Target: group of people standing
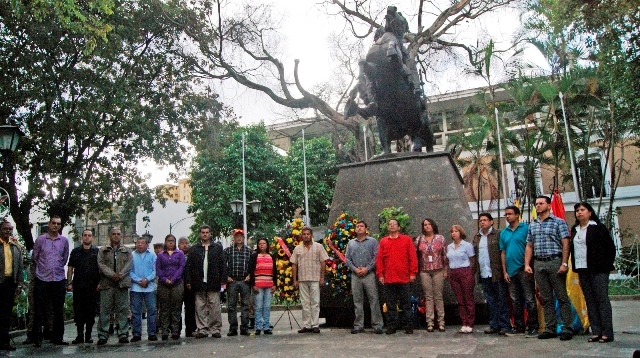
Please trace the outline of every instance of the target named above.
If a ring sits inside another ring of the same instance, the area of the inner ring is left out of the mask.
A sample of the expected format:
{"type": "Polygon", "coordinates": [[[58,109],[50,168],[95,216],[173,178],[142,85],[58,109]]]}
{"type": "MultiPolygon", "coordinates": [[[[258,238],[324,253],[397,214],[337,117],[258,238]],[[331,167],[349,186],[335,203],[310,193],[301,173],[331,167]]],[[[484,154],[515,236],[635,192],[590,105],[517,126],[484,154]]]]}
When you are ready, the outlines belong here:
{"type": "Polygon", "coordinates": [[[479,231],[468,242],[466,231],[459,225],[453,225],[448,232],[452,241],[448,246],[435,221],[428,218],[422,221],[422,233],[414,239],[401,233],[397,220],[391,219],[388,223],[388,234],[379,243],[367,234],[366,223],[361,221],[356,224],[357,237],[349,242],[346,253],[347,264],[352,272],[351,284],[355,309],[355,320],[351,334],[363,332],[363,292],[367,293],[370,305],[372,326],[375,333],[383,333],[376,276],[381,285],[388,314],[385,333],[392,334],[402,327],[408,335],[412,333],[414,321],[411,312],[411,283],[419,277],[425,300],[427,332],[446,331],[443,298],[444,283],[448,280],[458,303],[458,310],[462,325],[458,332],[466,334],[474,332],[475,312],[474,289],[476,282],[480,282],[489,313],[489,327],[484,330],[484,334],[520,335],[542,339],[557,338],[569,341],[573,336],[571,304],[565,287],[570,255],[573,270],[578,273],[586,304],[592,335],[587,341],[605,343],[614,341],[611,306],[608,296],[609,272],[614,269],[615,247],[609,231],[600,221],[589,203],[582,202],[575,205],[575,223],[570,231],[566,222],[551,213],[551,198],[539,195],[535,203],[537,218],[528,225],[520,221],[520,209],[514,205],[505,208],[504,214],[508,226],[499,232],[493,229],[494,219],[490,213],[481,213],[478,217],[479,231]],[[544,330],[539,330],[536,296],[536,284],[544,312],[544,330]],[[561,316],[560,329],[556,315],[556,299],[560,307],[561,316]],[[398,320],[398,307],[402,312],[402,320],[398,320]]]}
{"type": "MultiPolygon", "coordinates": [[[[530,225],[520,222],[520,209],[511,205],[504,210],[507,227],[498,232],[493,228],[494,220],[490,213],[480,213],[478,219],[479,230],[469,242],[461,225],[453,225],[449,231],[451,243],[447,245],[434,220],[427,218],[422,221],[422,233],[414,239],[401,233],[397,219],[388,220],[388,234],[379,241],[369,236],[366,222],[358,221],[355,226],[356,237],[348,243],[345,258],[350,271],[355,315],[352,334],[364,332],[364,294],[368,297],[374,334],[383,334],[383,320],[378,293],[380,283],[387,312],[386,334],[394,334],[399,328],[412,335],[414,322],[411,312],[411,285],[418,277],[425,297],[427,332],[446,331],[443,295],[444,284],[448,280],[457,301],[462,326],[458,333],[473,333],[475,318],[474,287],[478,278],[489,310],[489,326],[483,333],[568,340],[573,337],[571,305],[565,288],[570,254],[572,269],[578,273],[586,304],[592,335],[587,341],[606,343],[614,340],[611,305],[608,296],[608,281],[615,257],[615,247],[609,231],[599,220],[590,204],[584,202],[574,205],[576,222],[570,231],[566,222],[550,213],[550,198],[540,195],[535,202],[537,217],[530,225]],[[539,333],[535,288],[537,284],[544,313],[544,329],[539,333]],[[555,307],[556,299],[560,307],[562,327],[559,331],[555,307]]],[[[185,304],[185,336],[221,338],[222,323],[220,294],[226,287],[229,326],[228,336],[249,335],[249,304],[253,300],[255,316],[255,335],[272,334],[270,311],[271,298],[276,286],[276,261],[265,238],[258,239],[255,251],[246,246],[242,229],[233,230],[233,245],[226,248],[212,241],[210,227],[202,224],[198,233],[200,241],[191,247],[186,237],[178,240],[171,234],[165,237],[163,249],[156,254],[142,237],[137,239],[134,250],[121,244],[121,229],[112,228],[109,243],[98,249],[94,244],[92,230],[83,230],[80,245],[69,253],[69,240],[60,234],[61,218],[52,216],[46,233],[36,239],[33,251],[33,323],[26,342],[38,347],[43,343],[42,329],[50,307],[53,318],[49,340],[56,345],[65,345],[63,309],[66,291],[72,291],[77,335],[72,344],[93,343],[92,332],[98,307],[98,345],[106,344],[113,326],[120,343],[129,343],[129,317],[132,323],[132,343],[142,339],[143,305],[146,309],[148,340],[179,339],[182,329],[182,308],[185,304]],[[240,301],[240,325],[237,316],[238,297],[240,301]]],[[[298,333],[319,333],[320,284],[324,284],[326,249],[313,240],[312,228],[303,227],[301,245],[296,246],[291,256],[293,285],[300,290],[303,324],[298,333]]],[[[11,238],[14,226],[5,220],[0,228],[4,254],[0,258],[0,326],[0,350],[16,350],[9,340],[8,325],[15,296],[22,288],[22,250],[11,238]]]]}

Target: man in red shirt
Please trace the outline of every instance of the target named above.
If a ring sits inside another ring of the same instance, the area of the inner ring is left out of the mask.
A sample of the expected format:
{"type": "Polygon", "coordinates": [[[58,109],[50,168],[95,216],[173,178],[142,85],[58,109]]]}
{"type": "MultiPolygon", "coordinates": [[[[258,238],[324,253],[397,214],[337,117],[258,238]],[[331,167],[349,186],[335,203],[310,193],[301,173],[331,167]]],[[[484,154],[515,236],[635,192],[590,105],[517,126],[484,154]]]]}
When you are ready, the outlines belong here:
{"type": "Polygon", "coordinates": [[[400,233],[400,227],[397,219],[389,219],[388,224],[388,235],[380,241],[376,262],[376,273],[379,280],[383,285],[383,289],[386,301],[388,316],[386,334],[394,334],[399,327],[397,310],[399,305],[402,311],[402,319],[406,334],[413,334],[413,320],[411,316],[411,298],[410,282],[414,281],[418,272],[417,255],[411,237],[400,233]]]}

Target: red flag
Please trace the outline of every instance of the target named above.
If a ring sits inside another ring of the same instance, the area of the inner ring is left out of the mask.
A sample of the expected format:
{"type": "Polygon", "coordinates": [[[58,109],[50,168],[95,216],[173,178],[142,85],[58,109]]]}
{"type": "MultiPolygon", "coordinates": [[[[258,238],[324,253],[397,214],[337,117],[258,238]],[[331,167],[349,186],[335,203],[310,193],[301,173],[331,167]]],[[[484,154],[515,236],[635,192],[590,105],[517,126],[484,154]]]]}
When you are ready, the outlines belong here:
{"type": "Polygon", "coordinates": [[[565,216],[565,211],[563,201],[561,196],[557,188],[554,191],[551,202],[551,208],[554,215],[555,216],[562,219],[566,221],[565,216]]]}

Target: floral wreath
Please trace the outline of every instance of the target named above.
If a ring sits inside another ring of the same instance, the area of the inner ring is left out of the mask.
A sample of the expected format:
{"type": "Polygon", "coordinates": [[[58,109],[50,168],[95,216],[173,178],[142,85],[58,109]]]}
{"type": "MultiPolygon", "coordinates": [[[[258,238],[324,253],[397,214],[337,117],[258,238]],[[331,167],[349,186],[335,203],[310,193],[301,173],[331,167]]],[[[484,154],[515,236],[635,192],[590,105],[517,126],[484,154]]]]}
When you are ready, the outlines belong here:
{"type": "Polygon", "coordinates": [[[276,273],[277,279],[276,290],[274,294],[275,300],[280,303],[290,304],[299,301],[299,292],[293,284],[292,265],[290,261],[290,257],[294,250],[302,241],[301,235],[302,229],[305,225],[301,218],[296,218],[283,229],[278,232],[271,245],[273,254],[276,260],[276,273]]]}
{"type": "Polygon", "coordinates": [[[351,272],[346,263],[345,253],[350,240],[356,238],[355,227],[358,219],[344,211],[327,231],[326,236],[323,240],[324,247],[328,254],[329,258],[326,262],[325,282],[327,286],[331,287],[331,291],[334,296],[348,297],[351,293],[351,272]]]}

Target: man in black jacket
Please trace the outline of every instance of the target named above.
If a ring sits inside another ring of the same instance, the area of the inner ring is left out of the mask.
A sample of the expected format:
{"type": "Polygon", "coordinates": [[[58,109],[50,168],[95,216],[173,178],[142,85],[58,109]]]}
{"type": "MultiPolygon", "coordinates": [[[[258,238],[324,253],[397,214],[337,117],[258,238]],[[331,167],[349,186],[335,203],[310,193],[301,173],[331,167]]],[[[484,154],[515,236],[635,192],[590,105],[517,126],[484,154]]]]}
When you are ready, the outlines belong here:
{"type": "Polygon", "coordinates": [[[211,234],[209,225],[201,225],[199,232],[201,242],[193,246],[189,251],[186,270],[185,288],[195,293],[195,303],[197,331],[194,337],[199,338],[207,337],[210,333],[215,338],[221,338],[220,330],[222,326],[222,321],[220,301],[220,289],[226,282],[228,275],[224,253],[221,245],[211,242],[211,234]]]}

